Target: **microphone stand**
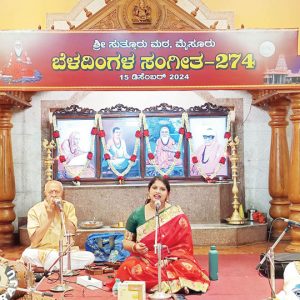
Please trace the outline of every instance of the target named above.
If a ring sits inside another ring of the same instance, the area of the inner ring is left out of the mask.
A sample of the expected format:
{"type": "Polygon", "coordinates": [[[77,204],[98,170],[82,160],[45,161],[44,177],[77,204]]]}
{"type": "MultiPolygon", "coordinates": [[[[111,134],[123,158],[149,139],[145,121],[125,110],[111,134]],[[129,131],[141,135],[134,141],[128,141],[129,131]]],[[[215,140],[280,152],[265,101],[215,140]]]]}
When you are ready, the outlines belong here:
{"type": "MultiPolygon", "coordinates": [[[[54,292],[63,292],[73,290],[73,288],[63,282],[63,258],[64,254],[63,249],[63,240],[60,240],[59,243],[59,258],[58,256],[59,264],[59,271],[60,283],[52,288],[50,290],[54,292]]],[[[54,264],[53,265],[58,261],[56,260],[54,264]]],[[[67,246],[70,247],[70,246],[71,245],[67,246]]]]}
{"type": "Polygon", "coordinates": [[[169,294],[164,293],[166,292],[161,291],[161,251],[163,247],[164,246],[160,243],[158,243],[158,239],[159,221],[159,207],[156,207],[155,222],[155,239],[154,250],[156,255],[157,253],[158,260],[157,265],[158,263],[158,291],[156,291],[151,295],[149,295],[149,298],[152,299],[168,299],[172,296],[169,294]]]}
{"type": "Polygon", "coordinates": [[[288,223],[288,224],[286,227],[274,243],[265,254],[264,256],[259,263],[256,268],[257,271],[265,261],[268,258],[270,265],[270,271],[271,291],[271,297],[267,299],[271,300],[276,299],[277,299],[276,295],[275,278],[275,261],[274,263],[275,257],[274,250],[277,245],[283,237],[290,229],[292,225],[293,224],[288,223]]]}
{"type": "Polygon", "coordinates": [[[51,272],[51,270],[53,267],[61,257],[61,256],[65,256],[70,247],[74,246],[72,245],[74,244],[71,244],[67,246],[65,250],[61,255],[60,257],[60,254],[57,258],[48,269],[44,271],[44,276],[47,277],[48,277],[51,272]]]}
{"type": "MultiPolygon", "coordinates": [[[[61,220],[64,233],[64,237],[66,238],[67,242],[67,247],[68,251],[66,251],[67,257],[67,268],[66,272],[63,273],[63,276],[69,277],[73,276],[77,276],[79,273],[78,271],[72,270],[71,265],[71,247],[68,246],[71,245],[71,238],[72,234],[67,231],[66,228],[65,221],[65,217],[63,209],[62,204],[59,206],[61,220]]],[[[56,200],[59,200],[61,204],[62,203],[60,198],[56,200]]]]}
{"type": "Polygon", "coordinates": [[[63,276],[67,277],[76,276],[79,274],[79,271],[72,270],[71,265],[71,247],[68,246],[71,245],[71,236],[73,235],[68,232],[66,236],[67,236],[67,249],[69,250],[66,250],[67,258],[67,268],[66,272],[63,273],[63,276]]]}

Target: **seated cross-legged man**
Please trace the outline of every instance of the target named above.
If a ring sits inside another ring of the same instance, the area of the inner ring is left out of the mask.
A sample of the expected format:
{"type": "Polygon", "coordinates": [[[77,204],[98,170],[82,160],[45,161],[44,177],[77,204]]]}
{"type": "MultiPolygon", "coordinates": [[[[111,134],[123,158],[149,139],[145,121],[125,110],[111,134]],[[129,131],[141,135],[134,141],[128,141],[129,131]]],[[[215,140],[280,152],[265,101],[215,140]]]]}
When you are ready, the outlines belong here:
{"type": "MultiPolygon", "coordinates": [[[[58,259],[59,253],[59,241],[63,241],[63,249],[66,250],[67,238],[65,235],[65,231],[72,236],[75,234],[77,227],[77,218],[75,214],[75,209],[72,203],[62,200],[63,188],[61,182],[53,180],[46,182],[44,193],[45,193],[45,199],[35,205],[29,210],[28,214],[27,229],[31,243],[30,247],[26,248],[22,255],[23,262],[38,267],[42,267],[46,271],[54,270],[59,268],[58,260],[53,267],[54,262],[58,259]]],[[[71,258],[71,270],[82,269],[87,265],[93,263],[95,258],[93,253],[86,251],[80,251],[78,247],[72,247],[70,256],[71,258]]],[[[68,270],[67,259],[67,254],[63,258],[63,269],[68,270]]]]}

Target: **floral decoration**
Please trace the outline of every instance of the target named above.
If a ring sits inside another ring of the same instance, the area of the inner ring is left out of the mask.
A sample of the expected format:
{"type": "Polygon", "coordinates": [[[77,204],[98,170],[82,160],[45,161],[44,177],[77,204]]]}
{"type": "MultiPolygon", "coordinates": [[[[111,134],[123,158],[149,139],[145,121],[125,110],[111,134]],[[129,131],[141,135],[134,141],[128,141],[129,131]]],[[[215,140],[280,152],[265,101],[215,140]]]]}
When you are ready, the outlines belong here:
{"type": "Polygon", "coordinates": [[[97,127],[93,127],[91,131],[92,136],[93,135],[97,135],[98,131],[98,128],[97,127]]]}
{"type": "Polygon", "coordinates": [[[99,130],[98,135],[100,138],[104,138],[105,136],[105,132],[102,128],[102,130],[99,130]]]}
{"type": "Polygon", "coordinates": [[[75,183],[76,181],[80,181],[81,180],[80,176],[77,176],[75,177],[74,178],[75,183]]]}
{"type": "Polygon", "coordinates": [[[123,183],[126,175],[128,174],[135,163],[137,158],[137,154],[142,136],[144,136],[148,153],[148,158],[150,163],[161,176],[168,178],[172,171],[173,171],[178,159],[181,157],[181,149],[184,136],[188,141],[191,158],[191,163],[196,166],[200,175],[208,182],[216,182],[214,179],[222,166],[226,163],[227,157],[227,153],[228,141],[231,137],[230,130],[230,117],[227,118],[226,131],[224,135],[225,142],[224,147],[224,152],[219,161],[213,173],[209,175],[204,171],[200,164],[197,156],[195,155],[193,147],[193,137],[190,128],[188,116],[187,112],[183,112],[181,118],[181,125],[178,131],[179,135],[179,139],[177,144],[177,148],[174,155],[174,160],[167,170],[163,171],[156,162],[154,153],[152,151],[149,139],[150,135],[145,115],[142,113],[139,114],[138,128],[135,132],[135,140],[134,149],[129,159],[129,163],[126,169],[122,172],[120,172],[116,169],[111,161],[111,156],[107,148],[106,138],[106,133],[103,127],[101,115],[97,114],[95,116],[95,123],[91,130],[91,136],[90,151],[87,153],[86,162],[82,169],[77,174],[73,174],[66,164],[66,158],[63,154],[60,145],[60,134],[58,128],[57,130],[56,117],[52,114],[49,118],[51,123],[53,123],[53,138],[55,139],[58,152],[58,161],[63,164],[67,172],[71,174],[74,178],[73,183],[80,183],[80,175],[88,166],[93,157],[93,151],[95,138],[97,135],[100,139],[104,150],[104,157],[113,173],[117,176],[118,183],[123,183]]]}
{"type": "Polygon", "coordinates": [[[262,224],[266,223],[266,218],[265,214],[261,213],[263,212],[257,211],[252,214],[253,220],[254,221],[262,224]]]}
{"type": "Polygon", "coordinates": [[[93,154],[90,150],[87,155],[87,158],[88,160],[92,160],[93,156],[93,154]]]}
{"type": "Polygon", "coordinates": [[[72,182],[74,185],[79,186],[80,186],[80,182],[81,178],[78,176],[74,177],[74,178],[72,182]]]}

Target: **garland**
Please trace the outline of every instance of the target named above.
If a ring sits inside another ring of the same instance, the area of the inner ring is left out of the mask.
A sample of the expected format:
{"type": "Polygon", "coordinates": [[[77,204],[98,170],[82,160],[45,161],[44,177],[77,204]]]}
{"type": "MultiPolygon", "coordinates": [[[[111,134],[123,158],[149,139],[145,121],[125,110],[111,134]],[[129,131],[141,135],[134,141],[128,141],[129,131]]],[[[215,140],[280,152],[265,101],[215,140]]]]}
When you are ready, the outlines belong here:
{"type": "Polygon", "coordinates": [[[183,112],[181,118],[181,126],[178,131],[179,135],[179,139],[177,144],[177,148],[174,155],[174,159],[172,163],[166,171],[163,171],[156,162],[154,153],[152,152],[149,137],[149,130],[145,115],[141,112],[139,115],[138,127],[135,133],[135,140],[133,153],[130,156],[128,165],[122,173],[118,171],[111,160],[111,156],[107,148],[107,144],[105,138],[106,134],[103,128],[102,118],[100,114],[95,114],[95,119],[94,126],[91,130],[90,150],[87,154],[86,161],[81,170],[75,174],[66,163],[66,159],[62,152],[60,141],[60,134],[57,128],[56,117],[50,113],[49,119],[53,126],[53,138],[55,139],[59,157],[55,158],[61,162],[68,173],[72,175],[74,179],[73,182],[76,185],[80,185],[80,176],[88,167],[93,156],[95,136],[98,135],[101,140],[104,152],[104,157],[113,173],[117,176],[119,183],[123,183],[125,177],[130,171],[135,164],[137,157],[137,152],[140,145],[141,137],[144,136],[148,153],[148,158],[150,163],[161,176],[168,177],[172,172],[181,156],[181,150],[184,135],[188,141],[191,158],[191,163],[195,165],[200,175],[208,182],[212,182],[221,168],[226,163],[228,141],[231,136],[230,131],[230,118],[227,117],[226,131],[224,135],[225,142],[224,147],[224,154],[220,157],[219,162],[211,175],[208,175],[202,168],[194,151],[192,134],[190,130],[189,120],[187,112],[183,112]]]}
{"type": "Polygon", "coordinates": [[[60,133],[57,127],[57,123],[56,116],[51,113],[50,113],[49,117],[50,121],[53,125],[53,137],[55,140],[56,144],[56,148],[58,152],[58,156],[55,159],[59,161],[64,167],[67,173],[71,175],[73,179],[73,183],[76,185],[80,185],[80,177],[81,175],[88,167],[89,166],[94,154],[93,154],[95,139],[96,134],[97,136],[98,130],[98,122],[100,115],[96,113],[94,120],[94,125],[91,130],[90,145],[90,149],[88,153],[87,152],[86,160],[83,166],[78,172],[74,173],[71,169],[66,162],[66,158],[61,148],[60,135],[60,133]]]}

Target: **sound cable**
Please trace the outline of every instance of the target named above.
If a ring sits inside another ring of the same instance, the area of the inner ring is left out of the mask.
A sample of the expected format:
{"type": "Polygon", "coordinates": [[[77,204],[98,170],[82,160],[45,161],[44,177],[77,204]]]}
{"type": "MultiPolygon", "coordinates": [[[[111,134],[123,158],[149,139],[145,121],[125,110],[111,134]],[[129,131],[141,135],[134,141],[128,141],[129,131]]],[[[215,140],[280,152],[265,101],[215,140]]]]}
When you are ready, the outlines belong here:
{"type": "MultiPolygon", "coordinates": [[[[275,268],[275,260],[272,262],[269,261],[271,260],[267,258],[265,262],[264,262],[266,265],[266,274],[268,279],[268,283],[270,287],[271,293],[272,295],[276,295],[276,291],[274,291],[272,285],[271,281],[270,266],[271,263],[274,263],[274,270],[275,268]]],[[[268,234],[267,245],[265,253],[266,253],[270,250],[267,249],[271,248],[269,246],[270,243],[273,226],[274,223],[279,220],[281,220],[283,219],[279,217],[274,219],[273,219],[270,225],[269,231],[268,234]]],[[[260,270],[261,266],[261,264],[258,269],[258,271],[260,270]]],[[[274,256],[275,258],[275,253],[274,256]]]]}

